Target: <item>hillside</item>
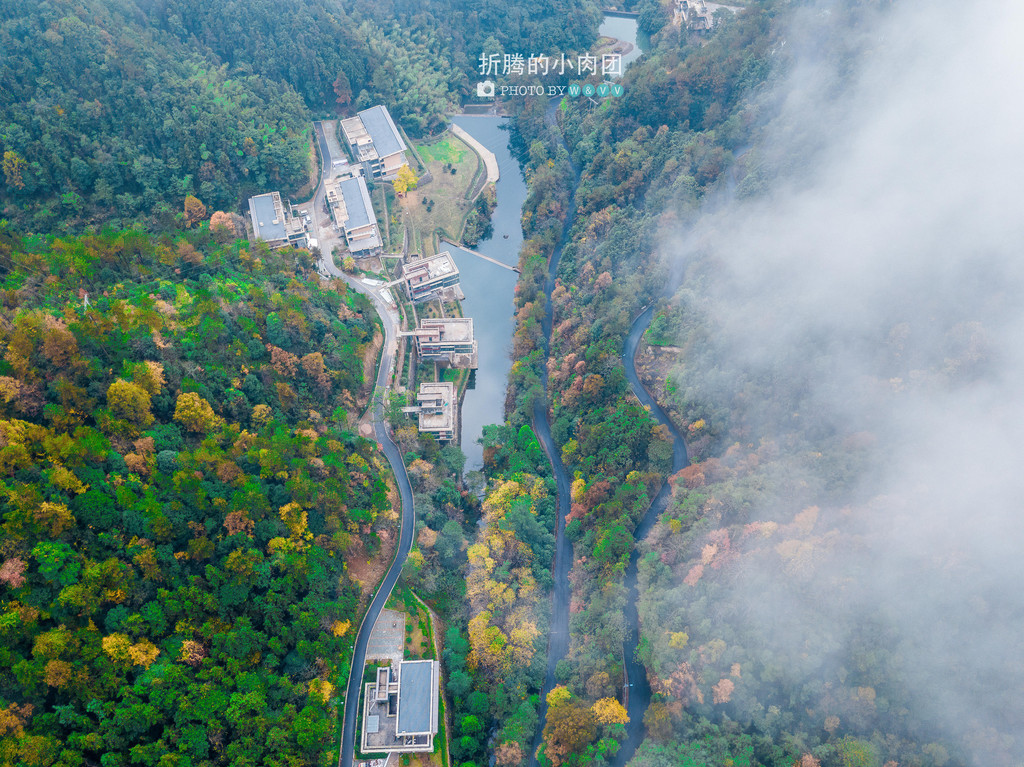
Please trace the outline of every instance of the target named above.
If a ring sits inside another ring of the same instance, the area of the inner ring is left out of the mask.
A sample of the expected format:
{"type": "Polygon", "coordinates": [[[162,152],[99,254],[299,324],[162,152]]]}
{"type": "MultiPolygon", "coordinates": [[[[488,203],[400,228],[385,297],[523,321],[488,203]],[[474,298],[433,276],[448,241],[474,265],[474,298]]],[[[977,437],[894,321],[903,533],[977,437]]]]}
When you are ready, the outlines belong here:
{"type": "Polygon", "coordinates": [[[294,253],[273,254],[203,229],[156,238],[132,229],[70,239],[19,238],[4,230],[0,246],[4,268],[0,376],[0,502],[3,524],[0,576],[0,725],[2,762],[15,764],[179,764],[328,764],[333,740],[335,685],[343,679],[361,590],[347,575],[346,560],[378,551],[396,522],[388,497],[388,479],[373,444],[355,435],[352,427],[374,320],[365,298],[293,274],[294,253]]]}

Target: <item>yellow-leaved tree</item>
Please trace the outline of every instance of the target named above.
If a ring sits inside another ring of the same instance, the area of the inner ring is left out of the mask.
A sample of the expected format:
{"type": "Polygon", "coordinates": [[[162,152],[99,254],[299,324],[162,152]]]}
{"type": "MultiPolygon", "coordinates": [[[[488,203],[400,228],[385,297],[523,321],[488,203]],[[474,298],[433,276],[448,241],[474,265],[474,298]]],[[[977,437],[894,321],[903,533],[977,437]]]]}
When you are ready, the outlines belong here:
{"type": "Polygon", "coordinates": [[[415,189],[418,182],[417,176],[408,164],[403,164],[397,172],[397,176],[393,183],[394,189],[399,196],[403,196],[411,189],[415,189]]]}
{"type": "Polygon", "coordinates": [[[177,400],[173,419],[182,424],[190,431],[198,433],[207,433],[214,428],[219,425],[220,419],[214,412],[210,404],[198,394],[193,392],[188,392],[180,395],[177,400]]]}

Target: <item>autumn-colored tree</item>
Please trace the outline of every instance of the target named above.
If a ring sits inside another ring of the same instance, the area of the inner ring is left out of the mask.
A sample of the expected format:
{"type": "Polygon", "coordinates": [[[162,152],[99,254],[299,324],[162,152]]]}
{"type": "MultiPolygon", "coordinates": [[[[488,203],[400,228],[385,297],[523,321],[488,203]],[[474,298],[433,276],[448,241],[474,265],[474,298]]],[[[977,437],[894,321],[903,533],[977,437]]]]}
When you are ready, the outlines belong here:
{"type": "Polygon", "coordinates": [[[228,213],[221,211],[216,211],[211,215],[209,227],[211,232],[218,241],[223,243],[234,237],[236,233],[232,216],[228,213]]]}
{"type": "Polygon", "coordinates": [[[192,244],[185,239],[180,239],[177,244],[177,253],[179,258],[192,266],[199,266],[203,261],[203,256],[192,244]]]}
{"type": "Polygon", "coordinates": [[[727,678],[722,678],[719,682],[712,687],[714,705],[728,703],[735,688],[734,682],[727,678]]]}
{"type": "Polygon", "coordinates": [[[673,731],[669,711],[665,703],[660,700],[653,700],[644,714],[643,719],[649,735],[658,742],[667,743],[672,739],[673,731]]]}
{"type": "Polygon", "coordinates": [[[3,171],[5,175],[5,179],[8,186],[18,189],[23,189],[25,185],[23,177],[23,172],[27,162],[12,150],[6,150],[3,156],[3,171]]]}
{"type": "Polygon", "coordinates": [[[205,205],[197,198],[192,195],[188,195],[185,199],[184,204],[184,214],[186,227],[190,228],[195,224],[206,218],[207,213],[205,205]]]}
{"type": "Polygon", "coordinates": [[[268,345],[268,348],[271,353],[271,363],[278,374],[287,378],[294,378],[298,370],[299,364],[299,359],[294,355],[276,346],[268,345]]]}
{"type": "Polygon", "coordinates": [[[319,390],[325,395],[329,393],[331,388],[331,380],[330,373],[327,368],[321,352],[313,352],[302,357],[301,361],[302,367],[305,372],[316,384],[319,390]]]}
{"type": "Polygon", "coordinates": [[[350,104],[352,99],[352,88],[349,79],[343,71],[339,71],[336,79],[333,84],[333,89],[336,96],[336,102],[340,108],[344,108],[350,104]]]}
{"type": "Polygon", "coordinates": [[[207,655],[206,649],[201,643],[191,640],[186,640],[182,645],[181,651],[179,659],[188,665],[194,667],[199,666],[207,655]]]}
{"type": "Polygon", "coordinates": [[[24,585],[25,581],[23,574],[27,566],[25,561],[17,557],[13,557],[4,561],[2,566],[0,566],[0,582],[8,586],[13,589],[19,588],[24,585]]]}
{"type": "Polygon", "coordinates": [[[347,256],[343,258],[342,267],[343,271],[350,273],[354,272],[356,268],[356,264],[355,259],[351,256],[347,256]]]}
{"type": "Polygon", "coordinates": [[[404,164],[398,170],[396,179],[393,182],[394,189],[399,196],[403,196],[411,189],[415,189],[418,182],[417,176],[408,164],[404,164]]]}
{"type": "Polygon", "coordinates": [[[569,755],[582,752],[597,737],[597,720],[591,708],[579,700],[557,700],[555,706],[551,704],[549,695],[549,705],[546,724],[544,728],[545,752],[555,766],[559,765],[567,759],[569,755]]]}
{"type": "Polygon", "coordinates": [[[525,759],[525,754],[519,743],[514,741],[504,741],[495,751],[495,756],[496,762],[499,767],[513,767],[520,764],[525,759]]]}
{"type": "Polygon", "coordinates": [[[180,395],[177,400],[173,419],[186,427],[190,431],[198,433],[207,433],[218,425],[220,421],[207,401],[198,394],[193,392],[188,392],[180,395]]]}
{"type": "Polygon", "coordinates": [[[140,386],[144,389],[151,395],[155,395],[159,394],[165,381],[163,364],[153,361],[145,361],[135,366],[132,372],[132,379],[134,383],[140,386]]]}
{"type": "Polygon", "coordinates": [[[151,410],[152,403],[150,393],[139,384],[121,379],[117,379],[109,386],[107,392],[107,403],[114,415],[137,426],[144,427],[153,423],[154,419],[151,410]]]}
{"type": "Polygon", "coordinates": [[[603,725],[620,724],[627,724],[629,721],[629,717],[625,708],[618,700],[612,697],[606,697],[598,700],[593,704],[592,709],[595,716],[598,722],[603,725]]]}

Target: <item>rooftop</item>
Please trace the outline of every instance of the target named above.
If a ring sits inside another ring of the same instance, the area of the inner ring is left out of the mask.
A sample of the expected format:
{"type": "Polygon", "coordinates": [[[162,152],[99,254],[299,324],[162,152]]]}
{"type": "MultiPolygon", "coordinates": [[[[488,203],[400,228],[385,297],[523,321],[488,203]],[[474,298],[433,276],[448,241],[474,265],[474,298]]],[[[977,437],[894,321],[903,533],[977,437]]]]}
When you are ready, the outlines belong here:
{"type": "Polygon", "coordinates": [[[353,117],[342,120],[341,126],[346,139],[352,147],[359,162],[377,160],[405,151],[406,145],[386,108],[381,104],[362,111],[353,117]]]}
{"type": "Polygon", "coordinates": [[[439,335],[444,341],[470,341],[474,339],[472,318],[424,318],[419,321],[419,331],[428,331],[418,334],[426,338],[439,335]]]}
{"type": "Polygon", "coordinates": [[[406,275],[410,277],[425,270],[427,279],[434,279],[458,272],[457,267],[449,251],[444,251],[436,255],[428,258],[423,258],[411,261],[404,267],[406,275]]]}
{"type": "Polygon", "coordinates": [[[405,734],[415,734],[431,732],[432,681],[434,673],[434,662],[429,660],[420,661],[404,661],[400,664],[397,720],[396,733],[400,735],[405,734]]]}
{"type": "Polygon", "coordinates": [[[405,151],[406,146],[386,107],[378,105],[362,111],[358,115],[371,139],[379,157],[384,157],[399,152],[405,151]]]}
{"type": "Polygon", "coordinates": [[[273,241],[286,239],[288,234],[285,225],[283,206],[277,193],[266,193],[253,197],[249,201],[250,211],[255,237],[267,241],[273,241]]]}
{"type": "Polygon", "coordinates": [[[417,404],[419,408],[418,419],[418,426],[421,431],[445,433],[454,433],[456,397],[454,382],[426,382],[420,384],[417,399],[417,404]]]}
{"type": "Polygon", "coordinates": [[[357,176],[352,178],[344,179],[339,184],[340,192],[344,200],[348,218],[345,224],[346,228],[353,229],[368,225],[376,222],[367,186],[362,176],[357,176]]]}

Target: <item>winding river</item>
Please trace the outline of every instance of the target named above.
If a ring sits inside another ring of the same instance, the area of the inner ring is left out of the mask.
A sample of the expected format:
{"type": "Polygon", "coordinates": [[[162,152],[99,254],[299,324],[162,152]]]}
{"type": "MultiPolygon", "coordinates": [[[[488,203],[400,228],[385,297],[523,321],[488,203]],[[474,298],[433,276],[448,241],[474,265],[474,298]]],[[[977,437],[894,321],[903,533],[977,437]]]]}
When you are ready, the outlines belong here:
{"type": "MultiPolygon", "coordinates": [[[[475,386],[464,393],[460,415],[461,447],[467,458],[465,471],[481,470],[483,463],[483,447],[478,441],[485,425],[503,423],[505,398],[511,364],[511,339],[514,332],[514,295],[518,274],[488,262],[455,246],[444,245],[450,251],[459,269],[462,288],[466,297],[461,302],[464,315],[473,318],[478,350],[479,366],[474,375],[475,386]]],[[[495,185],[496,205],[491,218],[494,234],[490,239],[480,241],[475,250],[510,266],[516,266],[523,241],[521,220],[522,205],[528,193],[521,169],[509,149],[508,121],[497,117],[460,115],[452,120],[494,154],[498,163],[500,175],[495,185]]]]}

